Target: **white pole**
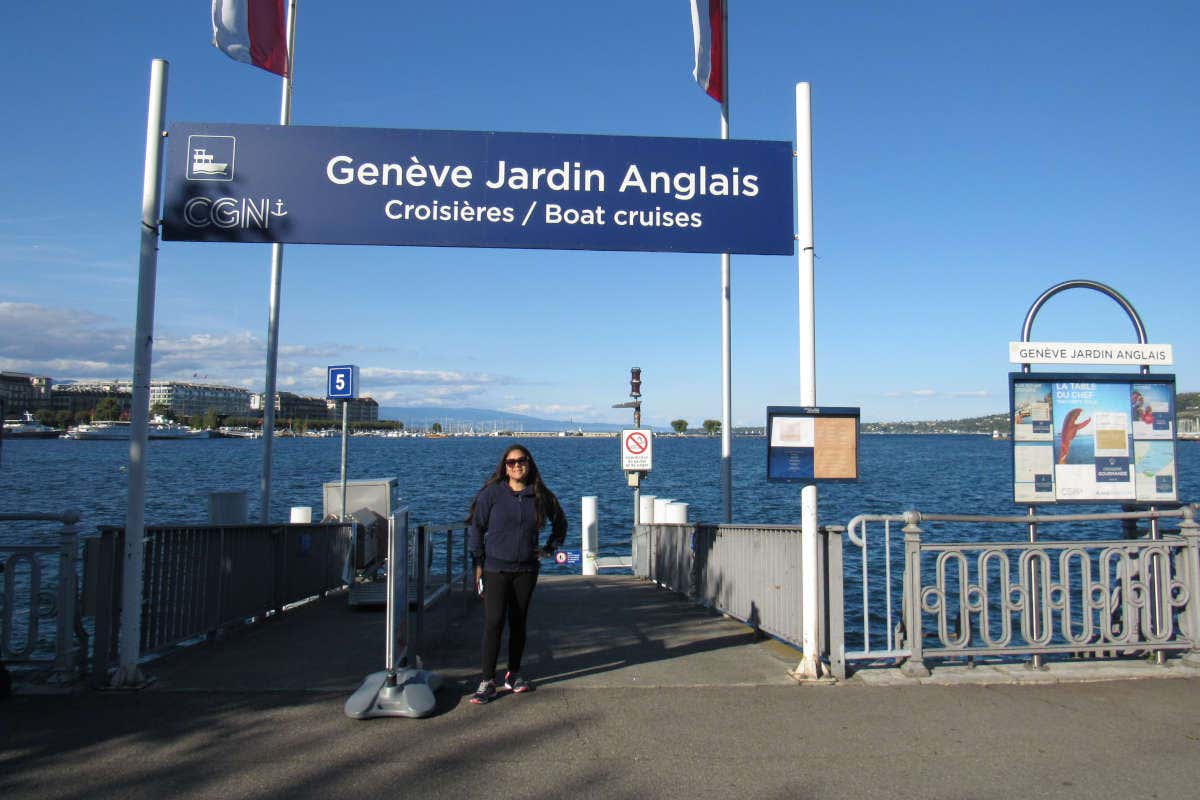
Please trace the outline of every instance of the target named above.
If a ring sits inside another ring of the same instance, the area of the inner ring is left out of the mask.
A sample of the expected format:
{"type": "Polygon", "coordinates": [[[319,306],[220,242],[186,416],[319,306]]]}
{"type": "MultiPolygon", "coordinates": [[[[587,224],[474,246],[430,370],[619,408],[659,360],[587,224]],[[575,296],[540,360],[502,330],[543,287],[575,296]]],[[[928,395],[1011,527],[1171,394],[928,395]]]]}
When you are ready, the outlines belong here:
{"type": "Polygon", "coordinates": [[[130,458],[122,588],[122,609],[119,638],[119,667],[112,680],[113,686],[138,687],[146,681],[139,668],[143,570],[144,566],[145,454],[147,441],[156,281],[159,218],[168,62],[156,58],[152,63],[147,117],[140,240],[139,275],[131,405],[130,458]]]}
{"type": "MultiPolygon", "coordinates": [[[[273,243],[272,248],[266,371],[264,386],[263,421],[263,457],[260,493],[261,500],[260,519],[263,524],[269,524],[270,502],[270,490],[274,436],[276,380],[278,355],[279,312],[282,276],[283,244],[273,243]]],[[[283,79],[280,118],[280,125],[290,125],[297,0],[290,0],[287,17],[287,73],[283,79]]]]}
{"type": "MultiPolygon", "coordinates": [[[[732,409],[731,282],[731,257],[729,253],[722,253],[721,260],[722,297],[721,301],[722,323],[722,416],[721,439],[721,476],[723,515],[725,524],[732,523],[733,510],[732,491],[732,409]]],[[[727,4],[722,5],[722,31],[723,35],[722,74],[721,139],[726,140],[730,138],[729,109],[730,88],[728,78],[728,43],[729,33],[727,4]]]]}
{"type": "Polygon", "coordinates": [[[348,400],[342,400],[342,426],[341,449],[341,512],[338,520],[346,521],[347,483],[348,426],[348,400]]]}
{"type": "Polygon", "coordinates": [[[582,574],[586,576],[598,574],[596,563],[598,544],[597,496],[583,496],[581,501],[582,561],[582,574]]]}
{"type": "MultiPolygon", "coordinates": [[[[796,86],[796,142],[799,334],[800,402],[802,406],[816,406],[815,292],[814,287],[814,246],[810,85],[799,82],[796,86]]],[[[820,580],[818,565],[817,521],[817,486],[809,485],[801,489],[803,658],[796,671],[801,679],[820,679],[822,670],[819,652],[818,619],[820,580]]]]}

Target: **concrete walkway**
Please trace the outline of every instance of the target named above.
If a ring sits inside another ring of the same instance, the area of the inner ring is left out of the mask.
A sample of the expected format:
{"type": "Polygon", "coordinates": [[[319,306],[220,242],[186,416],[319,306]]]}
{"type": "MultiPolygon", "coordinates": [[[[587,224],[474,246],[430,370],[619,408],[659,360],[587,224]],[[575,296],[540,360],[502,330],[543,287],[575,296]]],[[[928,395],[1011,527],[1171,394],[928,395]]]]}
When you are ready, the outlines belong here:
{"type": "Polygon", "coordinates": [[[0,705],[0,796],[5,798],[214,797],[224,798],[375,797],[851,798],[895,795],[934,798],[1194,797],[1200,784],[1200,680],[1191,669],[1122,662],[1104,683],[966,684],[954,678],[956,668],[935,669],[932,686],[898,678],[894,670],[871,671],[841,685],[797,685],[787,676],[799,655],[634,577],[546,577],[538,584],[525,670],[537,689],[477,708],[465,700],[478,677],[479,605],[458,598],[445,635],[426,648],[425,665],[447,679],[434,717],[350,721],[341,706],[366,675],[383,667],[383,612],[350,610],[338,595],[211,644],[171,655],[147,666],[157,683],[144,691],[21,695],[0,705]],[[1180,679],[1127,679],[1134,673],[1180,679]]]}

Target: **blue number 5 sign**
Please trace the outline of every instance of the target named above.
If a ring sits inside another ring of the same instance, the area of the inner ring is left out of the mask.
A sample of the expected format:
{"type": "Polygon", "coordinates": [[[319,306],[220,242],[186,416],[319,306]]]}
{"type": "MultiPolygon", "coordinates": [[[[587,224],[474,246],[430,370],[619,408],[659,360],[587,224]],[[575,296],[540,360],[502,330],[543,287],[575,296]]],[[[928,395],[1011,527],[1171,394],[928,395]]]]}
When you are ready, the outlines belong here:
{"type": "Polygon", "coordinates": [[[327,399],[353,399],[357,397],[358,389],[358,370],[356,366],[350,365],[342,365],[338,366],[328,366],[327,371],[328,378],[327,385],[327,399]]]}

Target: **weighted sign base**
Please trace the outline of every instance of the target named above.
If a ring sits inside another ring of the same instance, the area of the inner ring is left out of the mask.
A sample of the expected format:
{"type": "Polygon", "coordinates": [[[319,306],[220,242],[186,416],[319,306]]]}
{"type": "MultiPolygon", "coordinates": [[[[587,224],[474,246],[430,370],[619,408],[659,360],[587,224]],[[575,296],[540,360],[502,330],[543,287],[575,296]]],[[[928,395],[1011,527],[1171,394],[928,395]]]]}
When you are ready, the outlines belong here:
{"type": "Polygon", "coordinates": [[[369,674],[362,684],[346,702],[343,712],[352,719],[365,719],[396,716],[414,718],[426,717],[432,713],[436,704],[435,692],[442,686],[441,675],[424,670],[404,668],[397,671],[394,683],[388,680],[387,670],[369,674]]]}

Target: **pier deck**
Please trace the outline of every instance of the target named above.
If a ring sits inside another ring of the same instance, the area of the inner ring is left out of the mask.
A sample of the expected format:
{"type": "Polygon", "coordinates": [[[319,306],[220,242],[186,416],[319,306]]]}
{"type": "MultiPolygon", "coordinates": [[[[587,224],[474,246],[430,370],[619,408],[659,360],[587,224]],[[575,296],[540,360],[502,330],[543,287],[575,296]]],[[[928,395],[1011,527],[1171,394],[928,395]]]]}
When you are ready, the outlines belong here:
{"type": "Polygon", "coordinates": [[[477,677],[480,608],[452,619],[446,635],[426,648],[425,666],[447,679],[435,715],[427,719],[348,720],[341,707],[366,674],[383,667],[383,613],[350,609],[339,594],[218,642],[182,651],[147,666],[158,682],[141,692],[90,692],[20,695],[0,705],[0,794],[7,798],[129,797],[447,797],[788,798],[898,796],[941,798],[1137,796],[1193,796],[1200,774],[1200,678],[1038,685],[873,685],[856,679],[837,686],[796,686],[787,675],[798,655],[645,582],[627,576],[543,577],[535,596],[525,671],[537,690],[477,708],[466,701],[477,677]]]}

